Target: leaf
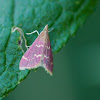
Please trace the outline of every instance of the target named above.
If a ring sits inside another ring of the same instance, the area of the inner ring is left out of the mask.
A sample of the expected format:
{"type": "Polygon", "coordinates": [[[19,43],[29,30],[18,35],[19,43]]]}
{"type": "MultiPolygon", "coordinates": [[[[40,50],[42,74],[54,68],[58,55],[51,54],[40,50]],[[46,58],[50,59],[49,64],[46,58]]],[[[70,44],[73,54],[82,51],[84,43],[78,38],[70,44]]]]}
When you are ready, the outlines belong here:
{"type": "MultiPolygon", "coordinates": [[[[13,26],[16,26],[21,28],[24,32],[24,33],[29,32],[27,33],[34,31],[34,30],[38,30],[40,33],[46,24],[50,25],[49,26],[49,30],[51,30],[51,32],[49,32],[50,37],[51,45],[53,52],[57,52],[65,45],[69,38],[70,37],[75,34],[75,33],[81,24],[82,25],[85,20],[89,14],[93,11],[96,0],[0,0],[0,99],[1,99],[7,95],[29,74],[29,70],[20,71],[18,67],[19,67],[19,63],[21,58],[23,54],[22,50],[19,45],[20,37],[20,33],[17,31],[16,31],[12,33],[11,30],[13,26]],[[53,27],[53,31],[52,29],[53,27]]],[[[37,34],[28,35],[28,37],[25,33],[25,35],[28,45],[31,45],[37,36],[37,34]]]]}

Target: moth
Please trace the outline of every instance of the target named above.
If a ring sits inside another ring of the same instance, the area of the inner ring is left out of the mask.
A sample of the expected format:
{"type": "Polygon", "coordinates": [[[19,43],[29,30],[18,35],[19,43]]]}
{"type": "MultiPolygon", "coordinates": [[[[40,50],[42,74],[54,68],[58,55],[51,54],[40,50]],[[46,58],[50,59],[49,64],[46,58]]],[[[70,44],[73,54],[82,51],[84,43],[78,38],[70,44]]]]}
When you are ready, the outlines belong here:
{"type": "MultiPolygon", "coordinates": [[[[19,69],[21,70],[30,69],[28,70],[33,69],[40,67],[43,67],[51,76],[53,72],[53,61],[52,48],[51,48],[49,36],[48,31],[48,25],[46,25],[42,32],[40,34],[36,31],[34,31],[38,33],[38,36],[27,51],[25,53],[22,57],[19,65],[19,69]]],[[[29,34],[33,34],[34,32],[30,33],[26,33],[29,34]]]]}

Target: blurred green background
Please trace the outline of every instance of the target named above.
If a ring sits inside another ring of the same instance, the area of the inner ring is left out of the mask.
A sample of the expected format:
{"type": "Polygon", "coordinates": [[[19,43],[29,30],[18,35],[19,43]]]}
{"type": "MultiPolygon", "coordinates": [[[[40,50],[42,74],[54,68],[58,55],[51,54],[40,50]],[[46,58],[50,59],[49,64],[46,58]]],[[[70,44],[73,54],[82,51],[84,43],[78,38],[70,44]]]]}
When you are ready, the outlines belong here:
{"type": "Polygon", "coordinates": [[[31,71],[31,72],[27,78],[12,92],[3,100],[100,100],[100,1],[99,1],[97,6],[96,9],[92,15],[90,15],[84,25],[80,28],[75,36],[73,36],[61,51],[54,55],[54,72],[53,77],[46,73],[43,68],[40,68],[36,71],[38,72],[31,71]]]}

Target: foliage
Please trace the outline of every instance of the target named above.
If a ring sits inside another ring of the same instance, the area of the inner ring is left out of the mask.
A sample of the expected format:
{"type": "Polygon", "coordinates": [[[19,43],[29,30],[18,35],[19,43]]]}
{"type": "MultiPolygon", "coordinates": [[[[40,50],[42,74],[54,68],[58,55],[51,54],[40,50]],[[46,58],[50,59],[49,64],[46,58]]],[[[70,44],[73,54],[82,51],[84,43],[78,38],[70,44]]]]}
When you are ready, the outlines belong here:
{"type": "MultiPolygon", "coordinates": [[[[33,32],[31,31],[37,30],[40,32],[41,32],[45,25],[48,23],[50,32],[49,32],[52,50],[53,52],[57,52],[65,45],[69,38],[70,37],[75,34],[75,33],[81,24],[82,25],[85,20],[90,13],[92,12],[96,2],[96,0],[0,0],[0,99],[2,99],[4,97],[14,89],[29,73],[29,70],[20,71],[18,67],[19,67],[19,63],[21,58],[23,54],[22,50],[18,44],[18,41],[20,41],[20,33],[17,31],[16,31],[12,33],[11,30],[13,26],[15,26],[20,27],[23,31],[24,33],[29,32],[33,32]],[[52,29],[53,27],[53,31],[52,29]]],[[[32,45],[31,44],[36,38],[37,36],[38,35],[34,34],[30,36],[25,35],[28,45],[32,45]]]]}

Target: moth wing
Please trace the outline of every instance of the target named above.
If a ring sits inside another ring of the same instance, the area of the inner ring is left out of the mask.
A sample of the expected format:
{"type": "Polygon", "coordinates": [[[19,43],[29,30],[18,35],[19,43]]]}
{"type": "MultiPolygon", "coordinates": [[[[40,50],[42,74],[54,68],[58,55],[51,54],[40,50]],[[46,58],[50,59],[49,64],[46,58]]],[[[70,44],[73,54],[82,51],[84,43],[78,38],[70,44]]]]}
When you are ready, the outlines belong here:
{"type": "Polygon", "coordinates": [[[19,69],[22,70],[36,68],[39,66],[41,66],[41,58],[43,50],[43,46],[42,48],[43,44],[44,46],[43,42],[41,42],[39,37],[38,36],[36,40],[35,40],[31,46],[25,53],[22,57],[19,65],[19,69]]]}
{"type": "Polygon", "coordinates": [[[44,56],[43,61],[43,66],[47,72],[51,75],[52,75],[53,71],[53,58],[52,51],[50,43],[50,41],[45,44],[45,49],[43,55],[44,56]]]}

